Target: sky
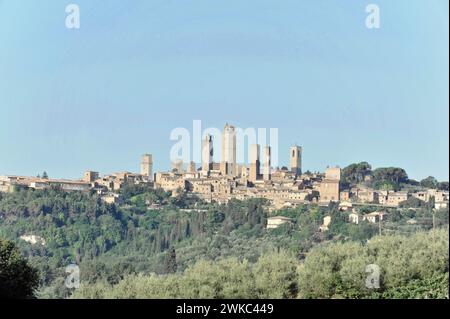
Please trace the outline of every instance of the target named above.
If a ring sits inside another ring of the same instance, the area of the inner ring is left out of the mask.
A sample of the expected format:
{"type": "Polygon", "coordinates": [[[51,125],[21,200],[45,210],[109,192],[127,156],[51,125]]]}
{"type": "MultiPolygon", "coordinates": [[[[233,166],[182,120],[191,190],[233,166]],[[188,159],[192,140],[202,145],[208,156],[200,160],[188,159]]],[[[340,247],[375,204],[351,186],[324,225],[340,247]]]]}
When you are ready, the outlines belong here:
{"type": "Polygon", "coordinates": [[[441,180],[449,180],[449,12],[448,0],[345,1],[253,0],[111,0],[107,1],[95,0],[0,0],[0,174],[35,175],[46,170],[51,178],[80,178],[85,170],[94,170],[104,174],[121,171],[139,172],[140,156],[145,153],[153,154],[154,170],[167,170],[170,166],[169,152],[175,143],[168,138],[174,128],[183,127],[191,131],[193,120],[202,120],[202,126],[222,128],[226,122],[242,128],[278,128],[280,165],[288,166],[289,146],[296,144],[303,146],[303,170],[322,171],[328,166],[345,166],[353,162],[367,161],[374,167],[396,166],[404,168],[410,177],[419,180],[431,175],[441,180]],[[72,2],[80,7],[80,29],[67,29],[65,8],[72,2]],[[380,10],[380,28],[366,28],[366,5],[376,3],[380,10]]]}

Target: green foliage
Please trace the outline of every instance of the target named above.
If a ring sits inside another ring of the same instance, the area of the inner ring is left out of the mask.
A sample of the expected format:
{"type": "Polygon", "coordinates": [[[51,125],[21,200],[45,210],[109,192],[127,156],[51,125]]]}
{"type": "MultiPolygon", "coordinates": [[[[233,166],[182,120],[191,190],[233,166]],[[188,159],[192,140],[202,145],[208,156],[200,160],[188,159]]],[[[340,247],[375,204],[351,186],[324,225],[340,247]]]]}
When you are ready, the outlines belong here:
{"type": "MultiPolygon", "coordinates": [[[[245,201],[233,200],[225,205],[204,203],[181,192],[176,198],[161,190],[154,190],[142,185],[128,185],[121,189],[124,205],[106,205],[95,193],[65,192],[59,189],[37,190],[19,188],[13,193],[0,195],[0,236],[15,241],[32,266],[41,272],[40,285],[37,298],[67,298],[74,292],[64,287],[65,266],[75,262],[80,266],[82,287],[76,290],[74,297],[81,298],[178,298],[188,296],[192,298],[248,298],[343,297],[383,297],[391,289],[400,289],[410,281],[397,281],[397,285],[384,286],[381,292],[365,291],[358,278],[365,278],[358,267],[372,259],[367,247],[377,241],[372,237],[378,233],[378,226],[365,222],[356,225],[348,222],[348,213],[340,212],[336,206],[301,205],[295,208],[271,212],[272,216],[279,215],[291,218],[293,222],[273,230],[265,229],[267,213],[265,200],[255,199],[245,201]],[[32,245],[19,239],[23,234],[35,234],[45,239],[45,245],[32,245]],[[323,284],[310,287],[299,278],[306,275],[313,277],[319,275],[323,284]],[[332,221],[328,231],[322,232],[318,230],[325,216],[330,216],[332,221]],[[336,248],[323,256],[314,257],[318,250],[328,246],[336,248]],[[313,269],[307,266],[316,259],[329,261],[313,269]]],[[[448,210],[433,211],[431,205],[409,210],[390,210],[389,219],[383,222],[383,234],[407,234],[432,228],[433,212],[436,227],[448,227],[448,210]],[[412,217],[418,222],[413,225],[405,224],[412,217]]],[[[436,282],[429,273],[416,275],[412,279],[419,283],[436,282]]],[[[410,255],[409,259],[419,260],[421,255],[410,255]]],[[[366,206],[360,210],[372,211],[374,207],[366,206]]],[[[387,278],[395,278],[391,271],[386,273],[387,278]]],[[[403,242],[410,239],[404,236],[397,239],[403,242]]],[[[436,251],[438,258],[449,258],[436,251]]],[[[440,267],[434,273],[443,274],[440,267]]],[[[398,250],[398,246],[392,245],[392,249],[398,250]]],[[[428,268],[422,264],[416,267],[428,268]]],[[[386,283],[396,281],[389,279],[386,283]]]]}
{"type": "Polygon", "coordinates": [[[445,287],[444,281],[435,279],[448,275],[449,268],[448,241],[448,230],[441,230],[433,232],[423,233],[418,233],[408,237],[398,235],[392,236],[374,237],[365,245],[353,243],[343,243],[324,245],[311,251],[301,268],[299,276],[300,298],[367,298],[379,296],[391,296],[397,291],[406,292],[412,281],[416,280],[415,285],[421,287],[408,297],[413,298],[425,298],[430,295],[430,291],[439,291],[438,296],[448,287],[448,280],[445,287]],[[374,263],[380,267],[380,288],[377,290],[366,288],[365,281],[367,277],[366,266],[374,263]]]}
{"type": "Polygon", "coordinates": [[[297,261],[286,252],[270,254],[260,258],[252,267],[245,259],[241,261],[236,258],[228,258],[215,261],[201,260],[186,269],[183,274],[159,275],[154,274],[146,275],[132,275],[126,277],[116,285],[112,286],[105,284],[85,285],[74,292],[73,298],[166,298],[217,299],[244,298],[294,298],[297,294],[297,261]]]}
{"type": "Polygon", "coordinates": [[[298,262],[291,254],[281,251],[283,252],[263,255],[253,267],[253,271],[255,279],[256,293],[258,298],[263,299],[278,299],[295,298],[298,291],[298,275],[297,270],[298,262]]]}
{"type": "Polygon", "coordinates": [[[438,181],[432,176],[428,176],[428,177],[420,181],[420,184],[422,187],[436,189],[438,185],[438,181]]]}
{"type": "Polygon", "coordinates": [[[167,253],[165,261],[165,273],[169,274],[170,273],[174,273],[178,270],[177,269],[176,252],[174,247],[171,247],[171,248],[167,253]]]}
{"type": "Polygon", "coordinates": [[[362,162],[358,163],[355,163],[350,165],[346,167],[342,170],[341,179],[343,183],[354,184],[358,184],[364,182],[364,181],[366,177],[371,175],[372,171],[370,170],[372,169],[370,164],[366,162],[362,162]]]}
{"type": "Polygon", "coordinates": [[[38,271],[30,266],[26,260],[22,257],[18,248],[12,242],[0,239],[0,299],[13,298],[18,299],[33,298],[39,283],[39,278],[38,271]]]}
{"type": "Polygon", "coordinates": [[[437,186],[438,189],[441,190],[445,191],[449,191],[449,182],[445,181],[443,182],[439,182],[437,186]]]}
{"type": "Polygon", "coordinates": [[[75,291],[73,298],[201,298],[216,299],[239,298],[407,298],[448,298],[448,230],[440,230],[435,232],[419,233],[412,236],[390,236],[376,237],[364,244],[355,242],[337,243],[328,243],[312,249],[303,263],[287,252],[263,254],[252,266],[248,261],[235,258],[227,258],[214,261],[200,260],[181,273],[167,275],[143,274],[127,276],[116,285],[102,284],[86,285],[75,291]],[[367,266],[373,264],[378,265],[380,270],[380,288],[371,288],[366,286],[367,266]]]}
{"type": "Polygon", "coordinates": [[[372,183],[375,188],[380,189],[390,189],[399,190],[401,183],[408,183],[408,176],[404,169],[395,167],[388,167],[386,168],[379,168],[375,169],[372,173],[373,177],[372,183]]]}

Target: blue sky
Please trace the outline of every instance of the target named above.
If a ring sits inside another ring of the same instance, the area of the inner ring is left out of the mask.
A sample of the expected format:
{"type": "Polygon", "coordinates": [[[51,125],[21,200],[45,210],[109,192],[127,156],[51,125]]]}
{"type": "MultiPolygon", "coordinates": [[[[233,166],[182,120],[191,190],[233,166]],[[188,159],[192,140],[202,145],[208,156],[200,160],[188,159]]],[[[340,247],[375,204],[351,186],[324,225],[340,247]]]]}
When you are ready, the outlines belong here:
{"type": "Polygon", "coordinates": [[[222,127],[226,121],[240,127],[279,128],[279,159],[282,164],[288,164],[288,147],[296,142],[304,147],[303,169],[322,170],[328,165],[345,166],[353,162],[368,161],[375,167],[396,166],[405,168],[411,178],[421,179],[431,174],[441,180],[449,180],[448,0],[359,1],[237,0],[132,0],[74,0],[70,1],[42,0],[0,0],[0,174],[35,175],[45,170],[53,177],[79,178],[87,168],[105,173],[124,170],[138,171],[140,154],[153,153],[155,170],[169,168],[169,152],[174,142],[169,140],[171,129],[178,127],[192,128],[192,120],[202,120],[204,127],[222,127]],[[81,10],[81,28],[73,31],[65,27],[65,5],[77,3],[81,10]],[[378,4],[381,11],[381,29],[367,29],[365,6],[370,3],[378,4]]]}

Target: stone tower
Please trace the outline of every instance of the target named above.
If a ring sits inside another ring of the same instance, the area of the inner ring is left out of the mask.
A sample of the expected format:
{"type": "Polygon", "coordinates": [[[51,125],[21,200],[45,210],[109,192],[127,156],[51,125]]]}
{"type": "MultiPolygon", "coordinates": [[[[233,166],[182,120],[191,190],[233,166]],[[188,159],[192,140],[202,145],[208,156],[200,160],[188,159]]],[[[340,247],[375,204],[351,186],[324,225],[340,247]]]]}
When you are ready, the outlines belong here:
{"type": "Polygon", "coordinates": [[[203,141],[202,150],[202,171],[206,173],[207,173],[212,169],[213,157],[213,141],[212,136],[208,134],[203,141]]]}
{"type": "Polygon", "coordinates": [[[263,179],[269,181],[267,180],[271,180],[271,148],[270,146],[266,146],[264,147],[263,158],[263,179]]]}
{"type": "Polygon", "coordinates": [[[150,181],[153,181],[153,168],[152,155],[150,154],[144,154],[142,157],[140,173],[144,176],[150,181]]]}
{"type": "Polygon", "coordinates": [[[250,171],[248,180],[253,182],[257,180],[260,174],[260,145],[256,144],[252,144],[251,146],[250,144],[250,171]]]}
{"type": "Polygon", "coordinates": [[[220,168],[222,175],[232,176],[236,176],[236,132],[235,127],[230,125],[227,123],[224,128],[222,135],[222,160],[220,164],[220,168]]]}
{"type": "Polygon", "coordinates": [[[299,146],[295,145],[290,148],[290,166],[291,172],[297,175],[298,176],[302,174],[302,148],[299,146]]]}

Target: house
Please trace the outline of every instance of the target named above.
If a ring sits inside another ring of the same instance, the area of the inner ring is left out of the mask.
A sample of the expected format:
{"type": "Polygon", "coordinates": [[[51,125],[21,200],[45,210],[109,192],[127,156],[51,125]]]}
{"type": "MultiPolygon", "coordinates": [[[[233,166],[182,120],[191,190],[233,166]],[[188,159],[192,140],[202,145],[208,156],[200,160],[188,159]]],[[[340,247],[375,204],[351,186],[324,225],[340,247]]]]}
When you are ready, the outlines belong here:
{"type": "Polygon", "coordinates": [[[433,207],[437,210],[448,208],[448,206],[449,202],[447,201],[441,201],[437,202],[436,200],[435,205],[435,207],[433,207]]]}
{"type": "Polygon", "coordinates": [[[363,220],[366,220],[371,223],[376,223],[385,219],[386,212],[373,212],[368,214],[367,214],[363,216],[363,220]]]}
{"type": "Polygon", "coordinates": [[[408,192],[404,191],[399,191],[397,192],[389,192],[387,196],[387,200],[386,204],[392,206],[399,206],[400,203],[407,200],[409,197],[410,196],[408,192]]]}
{"type": "Polygon", "coordinates": [[[120,195],[115,193],[108,193],[108,194],[101,196],[101,200],[105,202],[105,203],[112,204],[120,203],[122,199],[120,195]]]}
{"type": "Polygon", "coordinates": [[[282,225],[286,223],[292,223],[292,219],[282,216],[275,216],[273,217],[269,217],[267,220],[267,224],[266,228],[269,229],[273,229],[277,228],[282,225]]]}
{"type": "Polygon", "coordinates": [[[320,227],[319,225],[319,230],[323,232],[323,231],[327,231],[329,230],[329,226],[331,223],[331,216],[325,216],[323,219],[323,223],[320,227]]]}
{"type": "Polygon", "coordinates": [[[353,204],[351,202],[347,201],[343,201],[339,203],[339,210],[342,211],[347,211],[353,208],[353,204]]]}
{"type": "Polygon", "coordinates": [[[360,219],[360,215],[356,212],[354,211],[348,215],[349,221],[350,222],[355,224],[359,224],[360,219]]]}

